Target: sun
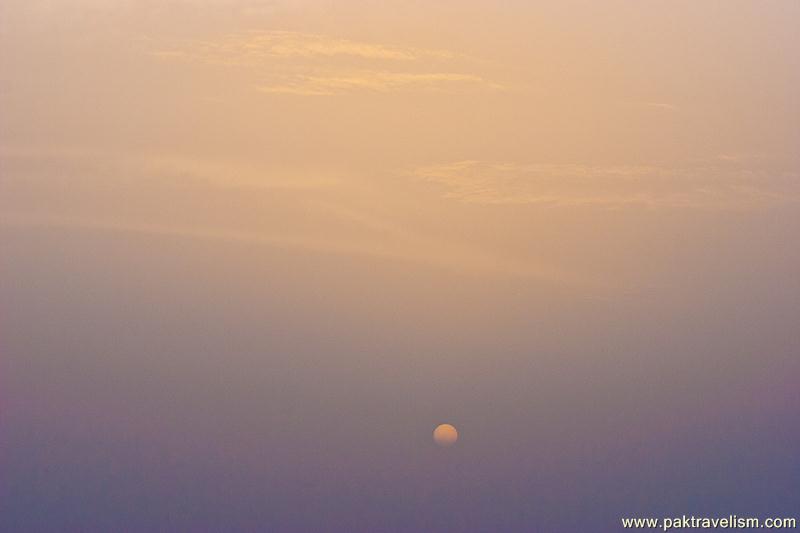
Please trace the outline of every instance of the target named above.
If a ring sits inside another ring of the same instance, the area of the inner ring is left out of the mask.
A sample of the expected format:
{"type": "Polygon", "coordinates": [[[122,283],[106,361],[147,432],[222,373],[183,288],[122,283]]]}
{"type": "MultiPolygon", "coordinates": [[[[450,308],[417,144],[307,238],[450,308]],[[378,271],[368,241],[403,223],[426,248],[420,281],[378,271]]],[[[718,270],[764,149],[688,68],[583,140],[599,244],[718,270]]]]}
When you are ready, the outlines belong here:
{"type": "Polygon", "coordinates": [[[433,433],[433,438],[437,445],[444,447],[452,446],[458,439],[458,432],[454,426],[450,424],[441,424],[436,427],[433,433]]]}

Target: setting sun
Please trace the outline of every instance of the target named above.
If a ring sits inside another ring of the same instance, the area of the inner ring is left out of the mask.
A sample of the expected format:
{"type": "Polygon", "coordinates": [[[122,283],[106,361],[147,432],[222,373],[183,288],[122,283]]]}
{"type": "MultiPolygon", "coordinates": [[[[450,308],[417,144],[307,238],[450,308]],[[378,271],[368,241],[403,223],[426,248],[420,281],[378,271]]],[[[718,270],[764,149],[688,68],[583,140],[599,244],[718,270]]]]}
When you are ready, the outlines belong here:
{"type": "Polygon", "coordinates": [[[434,440],[439,446],[446,447],[452,446],[458,439],[458,433],[455,427],[449,424],[441,424],[434,429],[433,436],[434,440]]]}

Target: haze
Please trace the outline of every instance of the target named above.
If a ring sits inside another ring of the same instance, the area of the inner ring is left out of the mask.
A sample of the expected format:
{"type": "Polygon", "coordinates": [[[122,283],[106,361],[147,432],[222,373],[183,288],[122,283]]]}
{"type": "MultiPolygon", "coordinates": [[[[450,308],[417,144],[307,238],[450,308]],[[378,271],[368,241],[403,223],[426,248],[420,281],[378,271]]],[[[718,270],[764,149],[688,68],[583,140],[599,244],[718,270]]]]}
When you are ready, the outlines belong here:
{"type": "Polygon", "coordinates": [[[800,387],[800,245],[800,86],[799,3],[794,1],[344,1],[268,0],[72,1],[4,0],[0,16],[0,530],[19,532],[163,531],[390,532],[617,531],[624,516],[793,516],[800,507],[800,387]],[[430,434],[443,421],[458,427],[458,444],[440,449],[430,434]]]}

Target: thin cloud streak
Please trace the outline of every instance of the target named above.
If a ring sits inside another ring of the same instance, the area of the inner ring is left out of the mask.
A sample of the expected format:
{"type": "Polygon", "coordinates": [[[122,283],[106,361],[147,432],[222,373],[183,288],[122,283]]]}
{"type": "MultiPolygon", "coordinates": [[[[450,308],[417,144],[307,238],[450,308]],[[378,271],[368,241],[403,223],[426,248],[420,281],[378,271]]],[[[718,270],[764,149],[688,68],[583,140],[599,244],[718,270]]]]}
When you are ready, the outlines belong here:
{"type": "Polygon", "coordinates": [[[291,236],[284,233],[276,234],[223,230],[208,228],[184,227],[148,223],[128,222],[61,216],[7,212],[0,215],[0,226],[20,227],[66,228],[187,238],[226,242],[293,250],[302,250],[330,254],[353,255],[418,264],[463,274],[514,277],[551,283],[574,284],[578,282],[559,270],[541,267],[537,268],[530,265],[498,257],[470,248],[440,243],[417,241],[403,246],[396,243],[371,243],[349,242],[306,236],[291,236]]]}
{"type": "Polygon", "coordinates": [[[502,86],[488,82],[479,76],[455,73],[402,73],[366,71],[346,74],[344,73],[328,76],[321,75],[301,76],[285,84],[269,85],[259,87],[260,92],[306,95],[330,95],[357,90],[365,90],[379,92],[385,92],[407,88],[418,88],[432,90],[446,90],[465,84],[484,86],[498,89],[502,86]]]}
{"type": "Polygon", "coordinates": [[[126,153],[103,150],[64,146],[47,148],[0,145],[0,162],[11,170],[8,175],[13,179],[27,178],[38,173],[34,170],[24,170],[32,165],[34,169],[45,161],[51,161],[59,167],[59,175],[85,179],[84,174],[110,174],[118,181],[132,180],[145,180],[149,177],[157,176],[160,183],[198,183],[223,188],[277,189],[286,190],[327,189],[340,185],[341,177],[332,171],[316,171],[310,175],[292,171],[270,172],[244,161],[207,157],[190,156],[174,153],[126,153]]]}
{"type": "Polygon", "coordinates": [[[638,207],[648,208],[746,209],[767,205],[799,202],[800,196],[795,173],[772,177],[757,171],[716,167],[684,168],[668,168],[653,166],[596,166],[572,164],[535,164],[527,165],[466,160],[452,163],[419,167],[412,174],[419,179],[445,187],[445,196],[465,203],[484,204],[528,204],[554,207],[567,206],[592,206],[608,208],[638,207]]]}
{"type": "Polygon", "coordinates": [[[173,48],[151,51],[152,55],[162,60],[192,62],[213,66],[235,67],[245,69],[252,74],[265,79],[254,87],[261,93],[312,96],[332,95],[361,91],[387,92],[413,89],[422,90],[452,90],[479,87],[497,90],[505,87],[476,73],[458,71],[452,68],[453,59],[469,59],[449,51],[385,45],[304,33],[284,31],[267,31],[229,35],[216,40],[192,41],[173,48]]]}
{"type": "Polygon", "coordinates": [[[212,64],[248,66],[257,66],[272,58],[301,58],[305,59],[345,57],[370,60],[411,61],[425,58],[448,59],[455,57],[453,52],[409,47],[391,46],[332,37],[323,35],[286,31],[267,31],[265,32],[249,32],[224,36],[218,40],[192,41],[179,48],[155,51],[154,55],[184,57],[212,64]]]}
{"type": "Polygon", "coordinates": [[[630,101],[628,102],[624,102],[624,104],[630,106],[648,108],[660,110],[667,111],[675,112],[681,109],[676,105],[671,103],[661,102],[646,102],[630,101]]]}

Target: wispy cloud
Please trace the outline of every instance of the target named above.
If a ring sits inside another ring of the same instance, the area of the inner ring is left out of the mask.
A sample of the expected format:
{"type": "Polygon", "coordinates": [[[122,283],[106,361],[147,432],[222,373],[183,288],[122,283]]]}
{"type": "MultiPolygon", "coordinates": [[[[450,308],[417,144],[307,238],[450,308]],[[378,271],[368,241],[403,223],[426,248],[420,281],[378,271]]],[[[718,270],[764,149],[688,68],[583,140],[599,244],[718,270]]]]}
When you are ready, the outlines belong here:
{"type": "Polygon", "coordinates": [[[216,40],[192,41],[173,48],[154,51],[153,55],[165,60],[190,61],[213,66],[239,67],[264,80],[255,87],[263,93],[311,96],[330,95],[360,91],[388,92],[398,90],[453,90],[458,88],[477,87],[500,90],[501,85],[473,72],[466,72],[454,67],[453,61],[470,62],[466,58],[450,51],[379,44],[313,34],[283,31],[266,31],[229,35],[216,40]]]}
{"type": "Polygon", "coordinates": [[[315,34],[285,31],[267,31],[240,33],[225,36],[217,40],[192,41],[174,49],[158,51],[157,55],[179,55],[210,63],[230,65],[258,65],[271,58],[322,58],[345,57],[376,60],[409,61],[425,58],[450,59],[455,55],[449,51],[384,45],[315,34]]]}
{"type": "Polygon", "coordinates": [[[553,207],[564,206],[592,206],[608,208],[636,207],[653,208],[690,208],[737,209],[757,207],[761,205],[800,201],[800,189],[797,175],[769,175],[758,171],[717,167],[679,168],[667,168],[655,166],[594,166],[574,164],[532,164],[500,163],[469,160],[417,168],[412,173],[419,178],[445,187],[445,196],[467,203],[486,204],[533,204],[553,207]]]}
{"type": "Polygon", "coordinates": [[[243,161],[169,153],[132,153],[103,150],[94,150],[67,146],[35,147],[0,145],[0,162],[15,179],[39,178],[42,172],[70,179],[81,179],[88,175],[106,175],[119,181],[152,179],[156,176],[160,183],[187,184],[202,184],[226,188],[245,188],[293,190],[330,188],[339,185],[340,177],[332,172],[317,171],[309,175],[283,171],[279,172],[271,171],[243,161]]]}
{"type": "Polygon", "coordinates": [[[671,103],[663,102],[637,101],[626,101],[621,104],[632,107],[645,108],[664,111],[673,112],[679,111],[681,109],[676,105],[671,103]]]}
{"type": "Polygon", "coordinates": [[[733,163],[737,164],[742,162],[766,159],[768,157],[764,154],[758,153],[723,153],[716,156],[717,160],[729,163],[733,163]]]}
{"type": "Polygon", "coordinates": [[[384,92],[407,88],[443,90],[465,84],[484,86],[501,87],[485,80],[479,76],[455,73],[416,73],[361,71],[362,72],[341,73],[329,75],[314,75],[298,76],[277,84],[260,86],[258,90],[268,93],[280,93],[310,95],[331,95],[346,91],[361,90],[384,92]]]}
{"type": "Polygon", "coordinates": [[[405,208],[401,203],[389,210],[381,197],[357,188],[357,183],[330,173],[273,171],[240,163],[175,155],[131,155],[71,148],[20,148],[0,145],[0,165],[8,171],[0,177],[0,226],[60,228],[175,237],[339,255],[364,257],[422,265],[456,273],[523,278],[551,282],[575,283],[572,277],[553,267],[537,263],[456,238],[404,224],[405,208]]]}
{"type": "Polygon", "coordinates": [[[280,249],[309,251],[328,254],[361,256],[424,265],[448,271],[477,275],[506,276],[549,282],[576,284],[577,280],[561,271],[550,267],[538,266],[489,253],[479,249],[445,242],[429,240],[405,235],[405,239],[378,242],[344,238],[334,239],[328,237],[309,235],[291,235],[284,231],[277,233],[232,230],[209,227],[185,226],[94,218],[4,211],[0,215],[0,226],[13,227],[40,227],[69,228],[132,234],[130,233],[237,243],[252,246],[263,246],[280,249]]]}

